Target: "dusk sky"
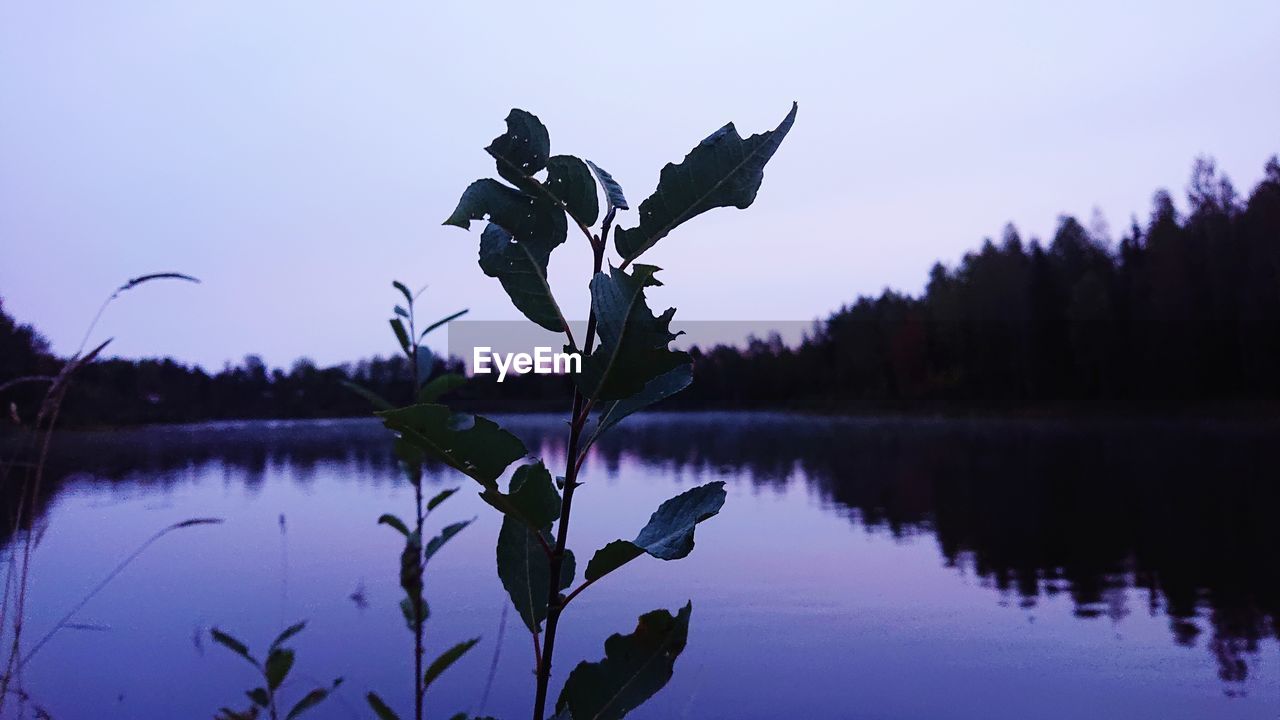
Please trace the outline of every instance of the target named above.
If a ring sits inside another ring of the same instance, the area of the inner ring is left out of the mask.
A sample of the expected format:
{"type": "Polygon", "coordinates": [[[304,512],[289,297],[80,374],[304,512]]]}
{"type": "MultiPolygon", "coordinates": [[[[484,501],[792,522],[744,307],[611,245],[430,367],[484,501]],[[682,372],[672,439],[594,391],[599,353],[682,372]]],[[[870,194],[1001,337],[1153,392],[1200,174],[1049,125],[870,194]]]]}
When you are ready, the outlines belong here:
{"type": "MultiPolygon", "coordinates": [[[[201,277],[202,285],[149,285],[121,298],[99,327],[122,357],[169,356],[215,369],[252,352],[283,366],[302,355],[329,364],[395,350],[386,326],[393,278],[427,286],[428,316],[469,306],[472,319],[517,318],[498,282],[483,275],[475,262],[479,234],[441,225],[468,182],[494,173],[484,151],[511,106],[537,113],[550,130],[553,151],[593,159],[619,179],[634,207],[653,190],[660,169],[728,120],[745,135],[775,127],[795,99],[800,109],[794,129],[770,164],[752,210],[718,209],[683,226],[644,257],[666,269],[650,304],[696,320],[810,320],[885,286],[917,293],[935,259],[949,264],[1012,221],[1027,236],[1049,236],[1061,212],[1089,221],[1097,207],[1118,237],[1133,214],[1146,218],[1154,189],[1168,187],[1180,203],[1194,157],[1211,154],[1243,193],[1257,183],[1267,158],[1280,150],[1280,2],[1004,3],[773,3],[117,2],[9,2],[0,2],[0,295],[10,313],[37,326],[61,353],[72,352],[102,298],[130,276],[172,269],[201,277]]],[[[574,235],[552,256],[551,282],[569,317],[585,315],[589,247],[574,235]]]]}

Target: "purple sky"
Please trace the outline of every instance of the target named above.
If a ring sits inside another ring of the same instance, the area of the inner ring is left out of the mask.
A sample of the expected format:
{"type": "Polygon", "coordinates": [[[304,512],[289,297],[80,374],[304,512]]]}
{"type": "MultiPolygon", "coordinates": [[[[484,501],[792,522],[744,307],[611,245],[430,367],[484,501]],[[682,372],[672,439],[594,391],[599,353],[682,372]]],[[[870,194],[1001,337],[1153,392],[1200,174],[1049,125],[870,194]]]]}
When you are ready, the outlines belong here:
{"type": "MultiPolygon", "coordinates": [[[[73,350],[101,298],[127,277],[165,269],[197,274],[204,284],[142,287],[114,306],[99,329],[123,356],[166,355],[216,368],[253,351],[278,365],[304,354],[326,364],[394,350],[385,325],[393,277],[428,289],[429,315],[469,306],[475,319],[517,318],[497,282],[484,277],[474,261],[479,235],[440,225],[469,181],[493,173],[486,146],[513,105],[536,112],[550,128],[553,151],[589,157],[614,173],[635,205],[653,189],[659,170],[729,119],[745,134],[774,127],[795,99],[801,106],[794,130],[769,167],[757,204],[750,211],[720,210],[691,221],[645,256],[668,270],[652,304],[678,306],[684,319],[808,320],[885,286],[917,292],[935,258],[949,263],[1012,220],[1027,235],[1047,235],[1062,211],[1088,219],[1097,206],[1118,232],[1135,212],[1145,218],[1153,189],[1169,186],[1180,197],[1195,155],[1213,154],[1242,191],[1253,186],[1267,157],[1279,150],[1280,2],[939,4],[911,3],[723,3],[235,2],[13,2],[0,5],[0,293],[11,313],[38,326],[61,352],[73,350]]],[[[567,315],[583,316],[589,249],[574,237],[552,257],[551,279],[567,315]]]]}

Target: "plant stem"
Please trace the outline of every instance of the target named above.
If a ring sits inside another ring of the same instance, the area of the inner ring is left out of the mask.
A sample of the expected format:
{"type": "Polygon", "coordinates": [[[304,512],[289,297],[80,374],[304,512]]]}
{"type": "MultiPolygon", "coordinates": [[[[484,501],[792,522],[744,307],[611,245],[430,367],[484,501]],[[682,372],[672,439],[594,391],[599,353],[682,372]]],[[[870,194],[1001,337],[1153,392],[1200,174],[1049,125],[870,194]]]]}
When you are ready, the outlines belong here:
{"type": "MultiPolygon", "coordinates": [[[[424,703],[423,668],[425,623],[422,590],[411,599],[414,607],[414,634],[415,638],[414,653],[414,686],[415,716],[416,720],[424,720],[424,703]]],[[[409,301],[409,310],[410,336],[413,340],[411,361],[413,382],[410,392],[410,402],[414,402],[422,380],[420,376],[418,357],[419,347],[416,331],[414,302],[409,301]]],[[[418,540],[419,554],[417,560],[420,568],[423,564],[421,552],[425,518],[423,508],[422,475],[420,466],[414,472],[416,528],[418,540]]]]}
{"type": "MultiPolygon", "coordinates": [[[[567,543],[570,517],[580,464],[577,459],[582,432],[588,413],[583,411],[590,405],[579,389],[575,388],[566,459],[565,481],[561,515],[558,525],[556,543],[550,557],[550,571],[548,587],[548,610],[545,639],[540,662],[537,668],[537,684],[533,720],[544,720],[547,696],[551,673],[555,641],[562,608],[560,589],[560,580],[567,543]]],[[[593,278],[602,268],[607,237],[613,213],[606,217],[601,238],[592,238],[594,258],[593,278]]],[[[589,316],[583,350],[584,355],[590,355],[593,348],[597,321],[593,306],[589,316]]]]}

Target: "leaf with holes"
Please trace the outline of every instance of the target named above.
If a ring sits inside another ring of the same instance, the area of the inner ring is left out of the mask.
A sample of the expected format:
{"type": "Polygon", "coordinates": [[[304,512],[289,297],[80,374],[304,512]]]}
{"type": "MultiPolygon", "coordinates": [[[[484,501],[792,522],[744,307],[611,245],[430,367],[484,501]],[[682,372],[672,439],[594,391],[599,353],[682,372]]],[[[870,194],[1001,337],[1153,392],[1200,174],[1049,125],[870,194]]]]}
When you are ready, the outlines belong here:
{"type": "Polygon", "coordinates": [[[659,268],[647,265],[636,265],[631,273],[621,268],[611,268],[608,274],[601,272],[591,281],[593,308],[596,314],[600,345],[582,362],[582,372],[573,377],[585,396],[598,400],[621,400],[642,392],[649,381],[691,361],[687,353],[671,350],[668,344],[678,336],[671,332],[669,326],[675,310],[671,309],[656,317],[646,304],[644,293],[646,287],[661,285],[654,277],[659,268]]]}
{"type": "Polygon", "coordinates": [[[763,178],[763,169],[792,127],[798,107],[794,103],[791,110],[776,129],[743,139],[731,122],[702,141],[678,164],[668,164],[662,169],[657,190],[639,206],[639,225],[630,229],[619,229],[615,235],[615,247],[626,263],[630,263],[685,221],[714,208],[730,206],[745,209],[753,203],[763,178]]]}
{"type": "Polygon", "coordinates": [[[482,233],[480,249],[480,265],[485,274],[498,279],[515,307],[533,322],[550,331],[561,332],[566,326],[566,322],[548,283],[547,271],[550,249],[544,251],[530,243],[517,242],[509,231],[491,222],[482,233]]]}

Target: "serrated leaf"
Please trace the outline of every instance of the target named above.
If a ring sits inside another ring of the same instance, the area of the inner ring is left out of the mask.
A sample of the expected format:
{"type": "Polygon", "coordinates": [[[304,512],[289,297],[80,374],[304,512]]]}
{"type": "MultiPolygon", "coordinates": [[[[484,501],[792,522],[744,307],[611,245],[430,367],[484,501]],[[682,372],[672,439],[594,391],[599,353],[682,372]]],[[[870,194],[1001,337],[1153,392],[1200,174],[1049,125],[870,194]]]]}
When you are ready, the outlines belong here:
{"type": "Polygon", "coordinates": [[[550,154],[549,134],[546,128],[535,115],[520,109],[512,109],[505,120],[507,128],[506,132],[496,138],[484,150],[495,159],[499,175],[519,187],[529,178],[545,168],[550,154]]]}
{"type": "Polygon", "coordinates": [[[628,416],[677,393],[688,387],[693,381],[693,370],[691,364],[683,364],[650,380],[639,393],[628,398],[605,404],[597,419],[596,427],[584,448],[593,444],[599,436],[628,416]]]}
{"type": "Polygon", "coordinates": [[[618,182],[606,171],[591,161],[586,159],[586,163],[595,175],[599,183],[605,192],[606,203],[608,211],[629,209],[623,190],[618,182]]]}
{"type": "Polygon", "coordinates": [[[481,498],[503,513],[517,518],[531,528],[549,528],[552,522],[560,517],[561,498],[553,486],[550,474],[542,462],[534,464],[519,466],[513,474],[508,494],[503,494],[495,489],[482,491],[481,498]]]}
{"type": "Polygon", "coordinates": [[[408,334],[401,319],[399,318],[392,318],[389,321],[398,342],[402,350],[406,356],[411,356],[411,346],[408,334]]]}
{"type": "Polygon", "coordinates": [[[667,610],[656,610],[640,617],[635,631],[628,635],[614,634],[605,641],[605,658],[597,663],[581,662],[570,674],[556,703],[557,710],[569,709],[576,720],[618,720],[642,704],[664,687],[673,674],[675,661],[686,645],[692,604],[688,604],[673,617],[667,610]]]}
{"type": "Polygon", "coordinates": [[[451,496],[458,491],[458,488],[449,488],[438,493],[429,500],[426,505],[427,512],[430,512],[451,496]]]}
{"type": "Polygon", "coordinates": [[[570,155],[559,155],[549,158],[547,164],[548,175],[544,188],[561,202],[568,213],[584,226],[590,227],[598,220],[599,206],[595,182],[591,171],[583,160],[570,155]]]}
{"type": "Polygon", "coordinates": [[[619,229],[615,235],[615,248],[628,264],[659,241],[680,224],[710,209],[729,206],[745,209],[752,204],[763,179],[763,169],[791,128],[797,112],[794,102],[792,109],[776,129],[743,139],[731,122],[702,141],[678,164],[668,164],[662,169],[657,190],[639,206],[639,225],[630,229],[619,229]]]}
{"type": "Polygon", "coordinates": [[[420,404],[405,408],[377,413],[387,427],[399,433],[404,440],[421,449],[428,455],[471,477],[487,488],[497,488],[496,480],[509,465],[528,454],[525,447],[519,439],[484,417],[452,412],[446,406],[435,404],[420,404]]]}
{"type": "Polygon", "coordinates": [[[550,251],[543,252],[527,243],[514,242],[511,234],[497,224],[490,223],[482,233],[479,264],[487,276],[498,278],[514,306],[533,322],[550,331],[561,332],[567,325],[547,280],[547,267],[550,251]]]}
{"type": "Polygon", "coordinates": [[[301,632],[306,626],[306,621],[295,624],[287,628],[279,634],[270,646],[273,649],[280,647],[286,641],[301,632]]]}
{"type": "Polygon", "coordinates": [[[380,720],[400,720],[400,718],[375,692],[369,692],[366,696],[367,702],[380,720]]]}
{"type": "Polygon", "coordinates": [[[424,690],[447,669],[464,655],[479,642],[480,638],[474,638],[469,640],[459,643],[445,651],[430,664],[424,674],[423,688],[424,690]]]}
{"type": "Polygon", "coordinates": [[[326,699],[331,693],[335,689],[342,683],[342,678],[337,678],[330,688],[319,688],[311,691],[298,702],[288,713],[285,720],[292,720],[300,715],[307,710],[314,707],[326,699]]]}
{"type": "Polygon", "coordinates": [[[686,557],[694,548],[694,533],[697,524],[717,514],[723,506],[726,496],[723,481],[716,481],[690,489],[662,503],[633,541],[618,540],[610,543],[593,555],[586,568],[584,577],[590,583],[645,553],[662,560],[672,560],[686,557]]]}
{"type": "Polygon", "coordinates": [[[470,520],[451,524],[442,529],[440,534],[433,538],[427,543],[423,556],[424,563],[436,554],[440,548],[459,532],[470,524],[470,520]]]}
{"type": "Polygon", "coordinates": [[[582,372],[573,377],[585,396],[598,400],[621,400],[642,392],[649,381],[691,361],[686,353],[669,350],[669,343],[677,337],[668,327],[676,309],[670,308],[660,316],[655,316],[646,303],[643,288],[660,284],[653,276],[659,268],[647,265],[636,265],[631,273],[623,269],[611,267],[609,273],[598,273],[591,282],[592,308],[596,314],[600,345],[582,362],[582,372]]]}
{"type": "Polygon", "coordinates": [[[393,528],[407,538],[409,537],[410,531],[405,523],[400,519],[394,515],[388,513],[381,515],[378,519],[377,524],[384,524],[393,528]]]}
{"type": "Polygon", "coordinates": [[[434,403],[443,395],[466,384],[466,378],[456,373],[446,373],[438,376],[424,384],[418,395],[418,402],[423,403],[434,403]]]}
{"type": "Polygon", "coordinates": [[[289,649],[277,648],[271,650],[265,663],[264,674],[268,683],[268,687],[272,690],[279,688],[293,666],[295,659],[295,653],[289,649]]]}
{"type": "Polygon", "coordinates": [[[246,645],[234,637],[215,628],[210,630],[212,639],[245,659],[256,667],[258,666],[258,662],[250,653],[246,645]]]}
{"type": "MultiPolygon", "coordinates": [[[[517,612],[531,632],[541,632],[541,622],[547,617],[547,590],[550,577],[550,561],[534,531],[517,518],[508,515],[504,517],[497,544],[497,567],[499,577],[508,593],[517,612]]],[[[571,583],[575,573],[575,561],[571,551],[566,550],[562,563],[560,589],[566,588],[571,583]]],[[[545,543],[550,547],[554,542],[549,531],[544,529],[541,533],[545,543]]]]}

